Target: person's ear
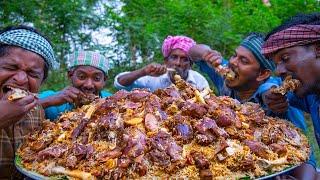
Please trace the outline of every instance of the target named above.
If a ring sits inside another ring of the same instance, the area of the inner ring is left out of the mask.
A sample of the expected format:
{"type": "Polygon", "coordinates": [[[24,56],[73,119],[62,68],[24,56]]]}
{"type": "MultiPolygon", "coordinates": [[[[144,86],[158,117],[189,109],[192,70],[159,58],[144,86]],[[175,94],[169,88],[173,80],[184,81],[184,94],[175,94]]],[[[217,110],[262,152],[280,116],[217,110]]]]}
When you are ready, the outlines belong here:
{"type": "Polygon", "coordinates": [[[69,70],[67,73],[68,78],[71,79],[72,75],[73,77],[74,71],[73,70],[69,70]]]}
{"type": "Polygon", "coordinates": [[[265,69],[261,70],[257,78],[255,79],[260,82],[261,82],[265,80],[271,76],[272,72],[270,69],[265,69]]]}
{"type": "Polygon", "coordinates": [[[162,59],[164,60],[164,65],[168,65],[168,59],[166,58],[162,59]]]}

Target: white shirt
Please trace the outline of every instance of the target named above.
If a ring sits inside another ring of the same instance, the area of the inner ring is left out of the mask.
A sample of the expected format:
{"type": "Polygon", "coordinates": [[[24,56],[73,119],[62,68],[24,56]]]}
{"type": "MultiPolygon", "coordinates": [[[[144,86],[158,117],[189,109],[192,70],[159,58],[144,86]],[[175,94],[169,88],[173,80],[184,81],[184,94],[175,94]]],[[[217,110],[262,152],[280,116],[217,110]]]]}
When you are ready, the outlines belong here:
{"type": "MultiPolygon", "coordinates": [[[[118,81],[118,77],[128,73],[131,73],[129,72],[125,72],[118,74],[115,78],[114,82],[114,86],[118,89],[124,89],[128,91],[132,90],[134,88],[144,88],[148,89],[153,92],[157,89],[162,89],[170,86],[172,83],[168,74],[168,73],[162,75],[157,77],[151,76],[145,76],[141,77],[133,82],[132,84],[128,86],[124,86],[119,83],[118,81]]],[[[188,77],[186,81],[187,82],[196,87],[197,89],[202,90],[207,87],[209,87],[208,81],[199,73],[195,71],[191,70],[189,70],[188,75],[188,77]]]]}

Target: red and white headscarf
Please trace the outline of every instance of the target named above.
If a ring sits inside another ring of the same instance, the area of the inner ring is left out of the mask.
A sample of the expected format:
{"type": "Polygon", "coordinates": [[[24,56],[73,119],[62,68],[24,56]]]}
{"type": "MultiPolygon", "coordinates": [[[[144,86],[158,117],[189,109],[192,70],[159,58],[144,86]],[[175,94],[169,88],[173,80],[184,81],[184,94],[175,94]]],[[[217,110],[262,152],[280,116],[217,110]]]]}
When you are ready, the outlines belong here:
{"type": "Polygon", "coordinates": [[[294,26],[278,32],[270,36],[263,45],[262,52],[265,56],[269,56],[274,53],[282,49],[294,46],[310,44],[316,42],[320,41],[320,25],[297,25],[295,26],[294,26]]]}
{"type": "Polygon", "coordinates": [[[168,36],[164,41],[162,47],[162,53],[165,58],[169,56],[172,50],[177,49],[179,49],[185,52],[186,53],[188,53],[189,49],[194,45],[197,43],[192,39],[188,37],[184,36],[168,36]]]}

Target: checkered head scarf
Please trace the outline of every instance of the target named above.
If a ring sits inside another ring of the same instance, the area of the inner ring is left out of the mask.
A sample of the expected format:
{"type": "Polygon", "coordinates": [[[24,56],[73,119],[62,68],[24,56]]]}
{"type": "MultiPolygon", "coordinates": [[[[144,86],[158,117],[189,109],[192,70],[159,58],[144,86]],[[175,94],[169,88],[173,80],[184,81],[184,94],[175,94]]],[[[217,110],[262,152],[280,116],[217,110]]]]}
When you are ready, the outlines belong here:
{"type": "Polygon", "coordinates": [[[320,41],[320,25],[297,25],[278,32],[270,36],[266,41],[263,46],[263,47],[262,51],[265,56],[269,56],[278,51],[282,49],[287,48],[294,46],[305,45],[320,41]]]}
{"type": "Polygon", "coordinates": [[[194,45],[197,43],[192,39],[188,37],[184,36],[168,36],[164,41],[162,47],[162,53],[165,58],[167,58],[170,54],[172,50],[176,49],[180,49],[186,53],[188,53],[189,49],[194,45]]]}
{"type": "Polygon", "coordinates": [[[262,68],[267,69],[269,69],[273,71],[275,69],[275,65],[273,62],[273,61],[266,59],[263,55],[261,51],[262,51],[262,46],[264,42],[263,38],[261,35],[255,34],[251,34],[253,35],[250,35],[243,40],[240,45],[251,51],[262,68]]]}
{"type": "Polygon", "coordinates": [[[0,44],[4,44],[9,45],[20,47],[27,50],[31,51],[41,56],[45,61],[49,68],[50,69],[59,67],[59,65],[55,58],[53,49],[49,42],[43,37],[35,32],[25,29],[16,29],[12,30],[9,30],[4,32],[0,34],[0,44]]]}
{"type": "Polygon", "coordinates": [[[67,59],[66,63],[69,70],[74,67],[82,65],[87,66],[92,66],[101,70],[107,75],[108,74],[109,62],[104,56],[96,52],[80,50],[81,51],[75,51],[74,53],[67,55],[67,59]]]}

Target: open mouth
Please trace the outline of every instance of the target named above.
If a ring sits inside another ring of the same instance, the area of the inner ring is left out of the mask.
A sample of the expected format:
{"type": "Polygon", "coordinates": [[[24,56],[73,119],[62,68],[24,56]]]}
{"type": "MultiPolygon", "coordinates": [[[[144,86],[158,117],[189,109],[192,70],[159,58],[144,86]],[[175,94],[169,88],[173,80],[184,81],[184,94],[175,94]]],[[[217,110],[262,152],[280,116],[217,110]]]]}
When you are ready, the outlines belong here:
{"type": "Polygon", "coordinates": [[[9,95],[8,98],[9,101],[12,101],[23,98],[29,95],[28,91],[25,91],[24,88],[17,88],[10,85],[4,85],[2,89],[2,92],[5,94],[9,95]]]}
{"type": "Polygon", "coordinates": [[[14,87],[9,85],[4,85],[2,89],[2,91],[5,95],[6,94],[11,91],[13,91],[14,87]]]}
{"type": "Polygon", "coordinates": [[[228,74],[227,72],[226,79],[228,81],[233,81],[238,79],[239,75],[237,72],[238,71],[236,71],[232,68],[229,69],[231,70],[228,74]]]}

